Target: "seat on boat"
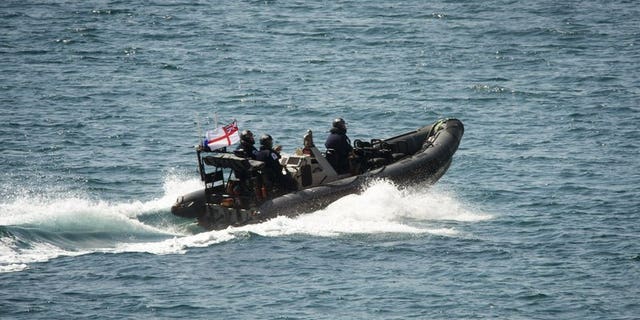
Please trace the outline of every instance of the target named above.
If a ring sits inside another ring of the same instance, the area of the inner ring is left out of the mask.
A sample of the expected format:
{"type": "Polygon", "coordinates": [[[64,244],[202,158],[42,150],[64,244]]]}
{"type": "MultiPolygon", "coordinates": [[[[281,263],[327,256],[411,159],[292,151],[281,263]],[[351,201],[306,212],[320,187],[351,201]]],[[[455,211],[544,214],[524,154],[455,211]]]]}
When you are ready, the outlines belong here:
{"type": "Polygon", "coordinates": [[[397,141],[392,144],[391,145],[391,149],[393,154],[401,154],[408,155],[416,153],[420,148],[421,144],[417,143],[415,139],[408,138],[410,139],[405,139],[397,141]]]}
{"type": "Polygon", "coordinates": [[[328,162],[331,166],[338,174],[342,174],[348,172],[349,168],[348,159],[340,159],[340,158],[334,149],[328,147],[325,153],[325,157],[328,162]]]}

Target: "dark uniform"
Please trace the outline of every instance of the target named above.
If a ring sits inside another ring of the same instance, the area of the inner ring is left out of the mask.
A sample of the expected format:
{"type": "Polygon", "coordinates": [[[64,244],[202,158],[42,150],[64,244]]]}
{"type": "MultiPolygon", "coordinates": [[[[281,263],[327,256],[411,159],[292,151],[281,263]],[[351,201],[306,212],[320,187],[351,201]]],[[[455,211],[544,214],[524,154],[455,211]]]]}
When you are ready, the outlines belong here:
{"type": "Polygon", "coordinates": [[[348,173],[350,169],[349,164],[349,156],[353,149],[350,140],[346,134],[347,130],[345,121],[341,118],[337,118],[333,122],[332,128],[330,129],[330,133],[326,140],[325,145],[327,149],[326,155],[327,159],[339,175],[340,174],[348,173]]]}
{"type": "MultiPolygon", "coordinates": [[[[237,156],[248,159],[252,159],[255,160],[257,155],[258,151],[254,146],[255,142],[253,134],[250,130],[244,130],[240,136],[240,144],[233,153],[237,156]]],[[[238,179],[239,183],[234,187],[234,191],[244,197],[242,200],[243,203],[247,203],[250,202],[246,199],[247,195],[252,193],[253,186],[250,181],[252,177],[247,172],[239,171],[234,171],[234,176],[238,179]]]]}
{"type": "Polygon", "coordinates": [[[260,140],[261,147],[256,156],[256,160],[264,162],[265,166],[263,172],[264,183],[267,188],[272,190],[274,186],[282,190],[297,190],[296,183],[290,175],[283,175],[283,168],[279,161],[280,155],[272,148],[273,144],[273,138],[269,135],[263,135],[260,140]]]}

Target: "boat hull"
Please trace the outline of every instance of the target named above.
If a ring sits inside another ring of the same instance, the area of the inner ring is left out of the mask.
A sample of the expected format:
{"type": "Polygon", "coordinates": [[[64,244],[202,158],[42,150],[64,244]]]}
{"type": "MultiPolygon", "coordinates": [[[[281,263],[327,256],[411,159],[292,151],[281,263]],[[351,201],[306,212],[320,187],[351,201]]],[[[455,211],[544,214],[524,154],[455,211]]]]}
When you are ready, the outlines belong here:
{"type": "Polygon", "coordinates": [[[456,119],[448,119],[396,137],[384,140],[387,143],[412,154],[404,157],[392,163],[356,176],[348,177],[317,186],[285,194],[263,202],[260,206],[249,210],[222,206],[218,205],[220,199],[212,199],[213,195],[207,194],[204,189],[196,191],[180,197],[171,210],[174,215],[198,220],[199,224],[207,229],[223,229],[229,226],[241,225],[261,222],[280,215],[291,216],[312,212],[323,208],[342,197],[360,192],[364,184],[373,179],[387,179],[399,184],[408,184],[421,183],[432,184],[439,180],[449,168],[454,154],[457,150],[464,132],[463,123],[456,119]]]}

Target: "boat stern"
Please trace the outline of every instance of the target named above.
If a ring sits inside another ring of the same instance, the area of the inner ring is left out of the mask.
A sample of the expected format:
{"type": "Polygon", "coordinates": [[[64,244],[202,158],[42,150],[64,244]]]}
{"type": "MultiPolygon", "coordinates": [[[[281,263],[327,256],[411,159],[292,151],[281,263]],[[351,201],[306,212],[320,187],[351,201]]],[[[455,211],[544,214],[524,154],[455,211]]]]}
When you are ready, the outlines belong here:
{"type": "Polygon", "coordinates": [[[178,197],[175,204],[171,207],[171,211],[174,215],[186,218],[198,218],[202,216],[206,211],[206,199],[205,190],[204,189],[195,191],[185,195],[178,197]]]}

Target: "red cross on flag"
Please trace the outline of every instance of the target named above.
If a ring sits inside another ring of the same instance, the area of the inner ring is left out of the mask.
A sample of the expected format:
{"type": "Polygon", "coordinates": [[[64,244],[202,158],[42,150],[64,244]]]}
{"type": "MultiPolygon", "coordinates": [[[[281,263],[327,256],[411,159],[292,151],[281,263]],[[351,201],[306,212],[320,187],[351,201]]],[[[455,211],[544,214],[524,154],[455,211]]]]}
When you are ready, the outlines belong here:
{"type": "Polygon", "coordinates": [[[240,142],[240,137],[238,129],[237,122],[235,121],[230,124],[222,127],[218,127],[213,130],[208,130],[206,133],[206,137],[205,144],[212,150],[219,149],[240,142]]]}

